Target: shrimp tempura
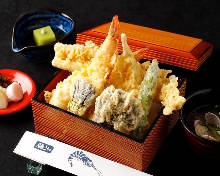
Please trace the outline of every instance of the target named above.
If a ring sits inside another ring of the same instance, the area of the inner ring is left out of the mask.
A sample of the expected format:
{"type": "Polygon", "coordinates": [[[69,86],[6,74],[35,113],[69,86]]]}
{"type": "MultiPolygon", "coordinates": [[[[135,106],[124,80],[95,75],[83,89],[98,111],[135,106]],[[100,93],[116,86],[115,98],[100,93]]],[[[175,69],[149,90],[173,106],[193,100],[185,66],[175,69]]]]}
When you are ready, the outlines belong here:
{"type": "Polygon", "coordinates": [[[114,16],[108,34],[105,40],[96,53],[94,58],[92,58],[91,63],[88,68],[87,70],[89,79],[95,88],[96,88],[97,94],[100,94],[104,89],[104,85],[106,82],[108,77],[112,70],[117,59],[118,54],[117,51],[118,42],[119,30],[119,25],[118,16],[114,16]]]}
{"type": "Polygon", "coordinates": [[[123,51],[122,55],[118,56],[118,59],[112,72],[107,83],[109,85],[113,85],[117,88],[119,88],[129,92],[129,91],[133,90],[137,92],[144,77],[145,71],[141,66],[140,63],[137,62],[136,59],[137,52],[133,53],[130,49],[127,43],[127,38],[125,34],[123,32],[121,35],[121,39],[122,43],[123,51]]]}

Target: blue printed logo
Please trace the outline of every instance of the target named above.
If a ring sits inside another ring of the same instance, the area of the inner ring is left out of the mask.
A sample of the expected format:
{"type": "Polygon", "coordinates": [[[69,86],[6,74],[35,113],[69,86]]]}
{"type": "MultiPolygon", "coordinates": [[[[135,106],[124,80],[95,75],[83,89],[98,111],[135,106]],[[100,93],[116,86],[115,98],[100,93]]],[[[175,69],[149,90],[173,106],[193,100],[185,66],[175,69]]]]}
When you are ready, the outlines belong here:
{"type": "Polygon", "coordinates": [[[54,148],[53,146],[43,143],[44,142],[37,141],[35,145],[34,144],[34,148],[48,153],[51,153],[54,148]]]}
{"type": "Polygon", "coordinates": [[[76,151],[71,154],[70,155],[68,159],[68,163],[69,162],[71,167],[73,167],[72,159],[73,161],[73,159],[77,159],[77,160],[82,162],[85,166],[93,168],[96,172],[97,172],[98,176],[102,176],[102,173],[98,170],[96,168],[93,163],[91,159],[86,156],[82,151],[76,151]]]}

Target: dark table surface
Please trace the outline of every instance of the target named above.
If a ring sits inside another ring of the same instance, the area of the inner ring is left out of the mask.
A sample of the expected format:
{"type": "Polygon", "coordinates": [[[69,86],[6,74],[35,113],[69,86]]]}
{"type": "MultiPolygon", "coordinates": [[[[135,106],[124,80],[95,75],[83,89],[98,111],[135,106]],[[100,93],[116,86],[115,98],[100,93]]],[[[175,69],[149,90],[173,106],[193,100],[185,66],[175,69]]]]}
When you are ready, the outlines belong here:
{"type": "MultiPolygon", "coordinates": [[[[187,71],[183,71],[188,80],[186,92],[186,96],[190,95],[191,93],[204,88],[215,88],[219,83],[220,70],[219,66],[220,54],[220,11],[216,1],[208,0],[185,0],[179,1],[171,0],[167,1],[163,0],[134,1],[124,0],[98,1],[86,0],[88,1],[48,0],[1,0],[0,3],[0,69],[10,68],[22,71],[30,75],[36,83],[38,91],[43,86],[57,69],[51,66],[51,58],[44,62],[31,62],[19,55],[12,52],[11,47],[11,37],[13,25],[17,17],[22,13],[29,10],[45,7],[53,8],[64,12],[74,18],[77,24],[76,29],[77,33],[81,32],[92,27],[111,21],[112,17],[117,14],[120,20],[126,22],[158,29],[186,35],[203,39],[213,44],[215,48],[212,55],[197,72],[187,71]]],[[[155,175],[190,175],[194,174],[199,175],[205,175],[208,171],[210,176],[219,171],[219,165],[216,161],[200,158],[193,153],[188,145],[180,122],[178,122],[150,165],[146,172],[155,175]]],[[[31,106],[18,113],[6,116],[0,116],[0,176],[16,176],[27,175],[26,170],[26,166],[27,160],[17,156],[12,151],[26,130],[34,131],[34,127],[31,106]]],[[[66,173],[47,166],[44,170],[44,175],[69,175],[66,173]]]]}

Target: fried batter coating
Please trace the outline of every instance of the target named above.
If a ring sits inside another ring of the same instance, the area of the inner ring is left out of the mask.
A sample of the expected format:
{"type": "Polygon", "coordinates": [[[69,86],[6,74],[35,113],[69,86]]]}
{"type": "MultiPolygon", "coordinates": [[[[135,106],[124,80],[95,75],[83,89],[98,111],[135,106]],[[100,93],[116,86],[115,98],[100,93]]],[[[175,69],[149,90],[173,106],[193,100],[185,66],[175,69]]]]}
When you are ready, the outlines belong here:
{"type": "Polygon", "coordinates": [[[82,78],[82,79],[86,79],[92,84],[95,89],[97,97],[104,89],[105,84],[110,73],[111,73],[118,55],[117,48],[118,43],[119,27],[119,23],[118,18],[119,17],[115,16],[112,21],[108,34],[105,40],[99,48],[95,54],[95,55],[91,60],[90,64],[87,66],[84,65],[80,70],[77,70],[72,73],[73,76],[78,76],[82,78]]]}
{"type": "Polygon", "coordinates": [[[124,89],[122,90],[128,91],[135,90],[137,95],[137,93],[141,83],[144,77],[145,71],[141,65],[137,62],[134,54],[130,49],[127,43],[127,38],[125,34],[123,32],[121,35],[121,39],[122,43],[123,51],[122,55],[119,55],[111,74],[107,83],[107,86],[112,85],[113,85],[117,88],[124,89]]]}
{"type": "Polygon", "coordinates": [[[172,72],[171,70],[159,69],[157,81],[157,85],[154,98],[154,102],[159,103],[160,103],[160,97],[162,86],[169,83],[170,81],[169,77],[166,76],[172,72]]]}
{"type": "Polygon", "coordinates": [[[89,65],[91,61],[91,58],[93,58],[99,47],[91,41],[87,41],[86,43],[85,41],[85,45],[76,44],[72,45],[69,45],[60,43],[56,43],[54,47],[55,52],[55,56],[53,60],[52,61],[52,65],[55,67],[66,70],[72,72],[76,70],[80,70],[81,67],[85,65],[89,65]]]}
{"type": "Polygon", "coordinates": [[[44,95],[46,102],[48,102],[48,103],[63,109],[66,110],[67,110],[67,106],[69,101],[70,101],[71,97],[70,96],[70,90],[74,80],[78,78],[79,77],[74,77],[76,76],[72,74],[62,81],[58,83],[55,89],[50,92],[46,91],[44,95]]]}
{"type": "Polygon", "coordinates": [[[142,71],[143,69],[144,73],[149,67],[151,63],[150,61],[147,61],[141,64],[142,71]]]}
{"type": "Polygon", "coordinates": [[[86,80],[82,79],[75,79],[72,84],[70,91],[70,95],[71,99],[68,104],[67,109],[69,111],[82,116],[86,111],[88,107],[92,105],[95,101],[95,88],[92,86],[93,85],[86,80]]]}
{"type": "Polygon", "coordinates": [[[92,58],[91,63],[88,67],[87,71],[89,78],[90,81],[96,89],[96,90],[98,96],[104,89],[105,84],[110,73],[111,73],[118,56],[117,48],[118,48],[119,27],[119,25],[118,16],[114,16],[111,23],[108,34],[105,40],[97,51],[94,58],[92,58]]]}
{"type": "MultiPolygon", "coordinates": [[[[71,101],[70,90],[74,83],[74,79],[83,79],[88,80],[95,89],[96,98],[104,89],[104,85],[107,80],[108,75],[110,74],[118,55],[117,50],[119,30],[119,23],[118,18],[119,17],[115,16],[112,21],[108,34],[105,40],[102,44],[96,51],[93,58],[88,58],[88,64],[83,64],[77,69],[73,71],[71,75],[62,82],[58,83],[55,89],[51,93],[47,92],[45,94],[45,99],[49,100],[48,103],[66,110],[67,110],[69,101],[70,100],[69,109],[73,110],[82,106],[75,101],[71,101]]],[[[62,46],[60,52],[57,52],[57,58],[64,59],[65,62],[69,60],[72,66],[78,62],[74,58],[68,58],[68,54],[71,53],[72,49],[77,48],[76,45],[69,46],[64,44],[64,48],[62,46]]],[[[83,92],[81,92],[81,96],[83,96],[83,92]]],[[[86,54],[85,57],[89,57],[86,54]]],[[[55,46],[55,50],[57,49],[55,46]]],[[[85,111],[85,109],[82,110],[85,111]]]]}
{"type": "Polygon", "coordinates": [[[163,84],[161,90],[160,96],[159,97],[161,102],[165,108],[163,109],[163,113],[164,115],[168,115],[172,114],[172,111],[180,109],[185,102],[186,100],[185,98],[179,95],[179,91],[177,87],[178,85],[177,79],[179,78],[174,75],[171,75],[169,78],[169,83],[167,84],[163,84]]]}
{"type": "Polygon", "coordinates": [[[149,127],[149,115],[151,107],[153,103],[153,98],[154,100],[157,85],[158,75],[159,70],[158,63],[156,59],[154,59],[147,70],[144,78],[141,84],[141,86],[139,92],[139,99],[141,100],[142,106],[144,110],[144,115],[142,116],[137,128],[134,132],[134,136],[140,139],[144,137],[143,136],[145,132],[149,127]]]}
{"type": "Polygon", "coordinates": [[[120,89],[115,89],[112,85],[108,87],[101,93],[101,95],[96,98],[95,108],[95,112],[94,116],[92,120],[98,123],[102,123],[106,122],[112,125],[113,125],[114,129],[128,134],[132,131],[135,130],[140,120],[144,113],[141,103],[139,99],[134,97],[133,92],[126,92],[120,89]]]}

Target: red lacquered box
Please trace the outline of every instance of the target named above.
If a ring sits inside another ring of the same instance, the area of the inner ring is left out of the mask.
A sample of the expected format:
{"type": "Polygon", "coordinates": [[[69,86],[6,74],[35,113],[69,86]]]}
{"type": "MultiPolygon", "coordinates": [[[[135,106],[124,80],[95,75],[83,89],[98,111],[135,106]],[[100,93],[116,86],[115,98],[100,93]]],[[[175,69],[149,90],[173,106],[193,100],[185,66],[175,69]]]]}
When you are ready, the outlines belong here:
{"type": "MultiPolygon", "coordinates": [[[[113,130],[89,120],[49,104],[45,103],[44,98],[44,91],[50,91],[55,88],[57,83],[65,78],[70,74],[66,71],[60,71],[46,87],[46,88],[37,94],[32,101],[32,108],[34,117],[35,129],[35,133],[51,137],[66,143],[106,158],[123,164],[142,171],[145,171],[160,147],[162,143],[178,120],[178,110],[169,116],[159,115],[154,122],[142,141],[137,140],[117,131],[113,130]]],[[[182,79],[179,84],[179,89],[182,96],[184,96],[186,84],[186,80],[182,79]]]]}
{"type": "MultiPolygon", "coordinates": [[[[54,138],[58,140],[106,158],[120,163],[142,171],[145,171],[153,159],[164,140],[179,119],[179,111],[175,111],[171,116],[164,116],[161,112],[157,117],[146,134],[143,140],[138,140],[102,125],[89,120],[44,102],[44,91],[49,91],[53,90],[58,82],[66,78],[70,73],[66,71],[60,71],[46,86],[44,89],[38,92],[32,101],[32,106],[36,133],[54,138]]],[[[212,49],[212,45],[202,41],[203,40],[180,35],[152,29],[147,28],[124,23],[120,23],[120,27],[121,31],[127,34],[128,43],[133,51],[147,46],[145,45],[150,43],[150,49],[146,55],[145,53],[145,58],[157,58],[159,62],[165,63],[194,70],[196,70],[201,63],[197,62],[198,61],[203,62],[211,53],[212,49]],[[145,36],[141,39],[146,39],[146,41],[140,41],[140,35],[145,36]],[[195,56],[200,56],[200,60],[192,55],[192,51],[195,56]],[[186,56],[193,56],[188,61],[186,56]],[[179,46],[177,41],[183,39],[185,40],[179,43],[179,46]],[[184,59],[178,59],[179,56],[184,56],[184,59]],[[146,38],[146,31],[150,32],[146,38]],[[172,60],[176,55],[178,57],[172,60]],[[180,50],[182,46],[183,51],[180,50]],[[173,40],[176,44],[172,43],[173,40]],[[167,56],[167,61],[165,58],[167,56]]],[[[77,43],[83,43],[87,40],[92,40],[94,43],[99,44],[103,41],[107,33],[109,24],[105,24],[77,35],[77,43]]],[[[180,94],[184,97],[186,85],[186,80],[182,77],[179,81],[179,86],[180,94]]],[[[119,43],[119,52],[121,49],[119,43]]]]}
{"type": "MultiPolygon", "coordinates": [[[[143,57],[151,60],[156,58],[159,62],[191,70],[196,71],[211,54],[213,50],[213,45],[201,39],[173,33],[136,25],[122,22],[120,22],[120,31],[127,34],[128,41],[127,39],[128,44],[133,51],[135,51],[142,48],[149,47],[149,48],[145,53],[143,57]]],[[[103,42],[107,34],[108,28],[109,30],[110,23],[107,23],[88,30],[81,33],[77,35],[77,43],[84,44],[86,40],[91,40],[95,43],[99,45],[103,42]]],[[[122,51],[121,43],[119,41],[119,52],[123,52],[122,51]]]]}

